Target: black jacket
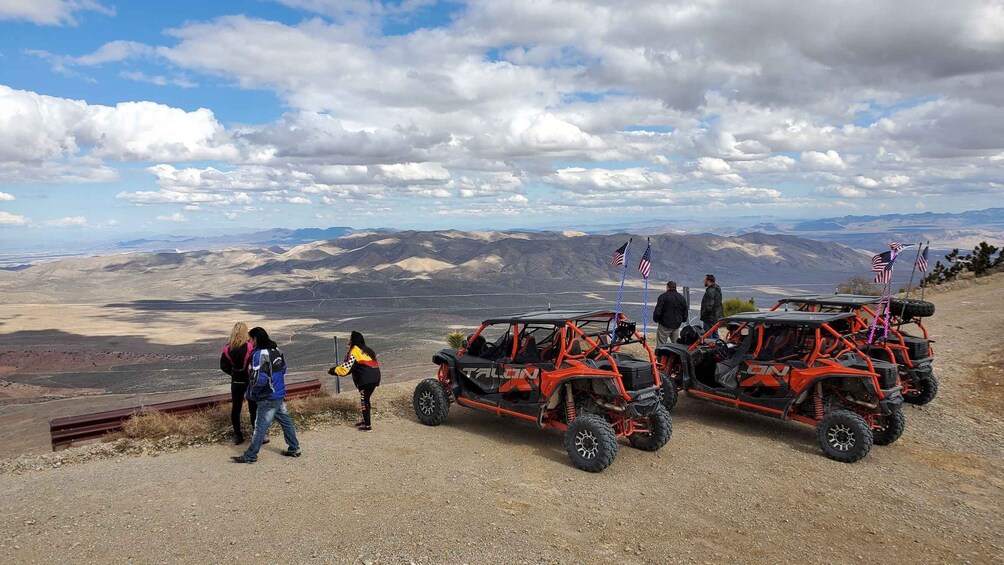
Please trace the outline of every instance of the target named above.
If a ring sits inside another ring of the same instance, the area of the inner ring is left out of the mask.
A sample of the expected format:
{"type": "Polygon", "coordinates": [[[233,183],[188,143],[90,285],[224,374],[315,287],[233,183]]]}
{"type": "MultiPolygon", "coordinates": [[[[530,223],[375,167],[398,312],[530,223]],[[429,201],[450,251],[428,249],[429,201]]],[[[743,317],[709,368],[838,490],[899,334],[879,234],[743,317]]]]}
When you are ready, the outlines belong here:
{"type": "Polygon", "coordinates": [[[688,314],[686,299],[677,290],[672,290],[665,292],[659,296],[657,302],[653,315],[653,321],[666,328],[671,329],[676,329],[687,320],[688,314]]]}
{"type": "Polygon", "coordinates": [[[229,346],[224,346],[220,359],[220,369],[231,376],[232,382],[237,383],[247,383],[249,380],[249,373],[248,368],[250,360],[249,344],[246,344],[233,348],[229,346]]]}
{"type": "Polygon", "coordinates": [[[724,316],[723,310],[722,295],[720,286],[714,283],[708,286],[702,299],[700,320],[711,325],[724,316]]]}

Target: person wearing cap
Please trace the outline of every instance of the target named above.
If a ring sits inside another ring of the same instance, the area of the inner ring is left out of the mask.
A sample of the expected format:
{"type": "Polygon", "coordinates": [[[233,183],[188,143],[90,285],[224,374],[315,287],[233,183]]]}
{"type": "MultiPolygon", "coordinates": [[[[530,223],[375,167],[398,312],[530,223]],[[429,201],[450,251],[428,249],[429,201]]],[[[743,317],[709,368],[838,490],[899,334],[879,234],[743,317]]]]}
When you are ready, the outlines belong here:
{"type": "Polygon", "coordinates": [[[658,324],[657,335],[657,345],[668,343],[674,343],[680,338],[680,327],[688,318],[688,307],[685,299],[677,290],[677,285],[675,281],[668,281],[666,287],[666,291],[659,296],[653,315],[653,321],[658,324]]]}

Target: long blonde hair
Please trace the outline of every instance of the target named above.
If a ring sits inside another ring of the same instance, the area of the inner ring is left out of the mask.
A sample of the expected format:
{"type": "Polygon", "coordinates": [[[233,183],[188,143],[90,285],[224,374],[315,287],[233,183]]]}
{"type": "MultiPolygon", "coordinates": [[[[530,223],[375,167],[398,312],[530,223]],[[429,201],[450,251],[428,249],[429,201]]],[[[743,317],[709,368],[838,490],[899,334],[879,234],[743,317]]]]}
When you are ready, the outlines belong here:
{"type": "Polygon", "coordinates": [[[249,335],[249,330],[247,326],[244,322],[237,322],[233,327],[228,344],[229,347],[234,348],[239,347],[245,344],[250,340],[249,335]]]}

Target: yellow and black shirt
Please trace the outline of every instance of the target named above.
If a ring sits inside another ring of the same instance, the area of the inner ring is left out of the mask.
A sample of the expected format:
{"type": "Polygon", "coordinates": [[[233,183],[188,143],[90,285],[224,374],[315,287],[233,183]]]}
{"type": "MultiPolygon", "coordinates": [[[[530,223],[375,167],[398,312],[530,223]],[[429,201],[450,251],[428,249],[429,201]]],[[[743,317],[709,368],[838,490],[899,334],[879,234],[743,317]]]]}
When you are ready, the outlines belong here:
{"type": "Polygon", "coordinates": [[[379,365],[377,361],[357,346],[353,346],[350,350],[344,362],[335,368],[335,375],[342,377],[352,373],[353,382],[357,388],[373,386],[377,386],[380,384],[381,376],[379,365]]]}

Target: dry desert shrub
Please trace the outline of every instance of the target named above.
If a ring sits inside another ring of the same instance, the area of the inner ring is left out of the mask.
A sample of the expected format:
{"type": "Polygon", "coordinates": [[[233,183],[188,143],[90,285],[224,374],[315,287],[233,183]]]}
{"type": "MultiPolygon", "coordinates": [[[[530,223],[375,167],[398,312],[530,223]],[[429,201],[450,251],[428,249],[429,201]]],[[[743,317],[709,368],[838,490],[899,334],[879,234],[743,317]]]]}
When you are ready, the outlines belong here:
{"type": "MultiPolygon", "coordinates": [[[[228,440],[232,431],[230,419],[230,403],[225,403],[195,414],[177,415],[150,410],[137,413],[126,421],[120,434],[115,434],[108,439],[122,438],[160,440],[168,437],[183,442],[228,440]]],[[[287,401],[287,408],[296,426],[305,428],[318,423],[344,421],[359,417],[359,399],[354,390],[338,396],[321,394],[287,401]]],[[[246,433],[251,425],[247,422],[246,407],[242,413],[246,433]]],[[[275,424],[272,433],[280,428],[275,424]]]]}
{"type": "Polygon", "coordinates": [[[230,426],[229,415],[229,407],[221,405],[195,414],[185,415],[170,414],[152,410],[139,412],[127,420],[123,426],[123,432],[126,437],[137,439],[159,439],[169,436],[195,439],[210,436],[214,432],[228,430],[230,426]]]}

